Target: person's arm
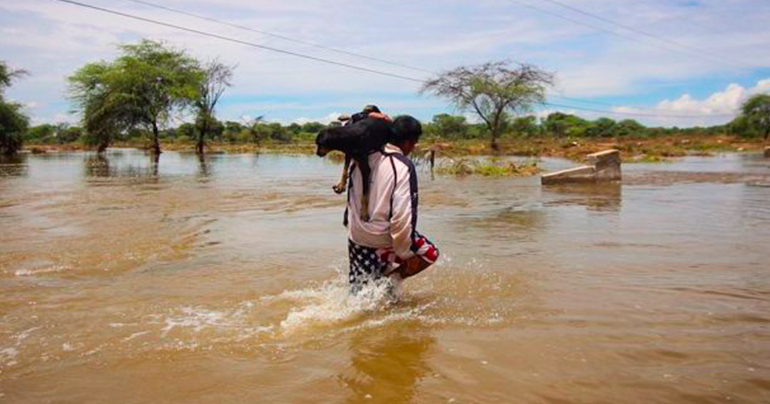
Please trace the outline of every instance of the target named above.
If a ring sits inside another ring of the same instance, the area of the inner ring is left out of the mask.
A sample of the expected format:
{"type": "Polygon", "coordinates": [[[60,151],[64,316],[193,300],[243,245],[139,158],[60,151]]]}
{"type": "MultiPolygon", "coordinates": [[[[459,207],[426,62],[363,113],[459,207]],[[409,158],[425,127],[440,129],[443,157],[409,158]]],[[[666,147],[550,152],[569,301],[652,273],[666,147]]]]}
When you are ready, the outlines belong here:
{"type": "Polygon", "coordinates": [[[412,197],[412,192],[410,178],[410,169],[404,163],[397,159],[393,159],[396,175],[392,201],[393,201],[390,224],[393,243],[393,249],[398,257],[405,260],[415,256],[412,250],[414,227],[414,222],[416,209],[415,202],[412,197]]]}

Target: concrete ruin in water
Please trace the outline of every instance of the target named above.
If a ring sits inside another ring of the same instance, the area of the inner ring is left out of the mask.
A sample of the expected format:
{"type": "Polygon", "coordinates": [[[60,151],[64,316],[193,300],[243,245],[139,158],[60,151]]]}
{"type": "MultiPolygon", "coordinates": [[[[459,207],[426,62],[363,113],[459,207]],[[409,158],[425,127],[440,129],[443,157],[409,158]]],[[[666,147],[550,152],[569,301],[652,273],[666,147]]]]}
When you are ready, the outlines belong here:
{"type": "Polygon", "coordinates": [[[611,181],[618,181],[622,179],[621,170],[621,158],[619,150],[613,149],[591,154],[587,156],[589,165],[574,168],[546,174],[541,177],[542,184],[546,185],[550,184],[573,183],[585,183],[611,181]]]}

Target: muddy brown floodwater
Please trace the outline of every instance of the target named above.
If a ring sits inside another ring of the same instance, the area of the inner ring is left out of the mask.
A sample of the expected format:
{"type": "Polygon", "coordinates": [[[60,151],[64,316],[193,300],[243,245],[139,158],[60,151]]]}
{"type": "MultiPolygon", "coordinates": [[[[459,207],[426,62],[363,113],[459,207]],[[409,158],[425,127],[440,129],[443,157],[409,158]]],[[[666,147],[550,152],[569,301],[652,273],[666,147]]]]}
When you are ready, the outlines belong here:
{"type": "MultiPolygon", "coordinates": [[[[193,155],[165,153],[156,167],[141,151],[115,149],[102,158],[86,153],[31,155],[0,162],[0,403],[753,403],[770,402],[770,162],[754,155],[727,155],[714,158],[690,158],[667,164],[626,166],[623,185],[540,187],[538,179],[434,178],[422,171],[420,229],[439,245],[444,255],[435,267],[405,283],[400,302],[386,305],[373,294],[354,299],[345,292],[346,242],[342,219],[344,198],[330,191],[342,167],[312,156],[260,155],[214,155],[201,162],[193,155]]],[[[545,168],[558,169],[571,163],[546,159],[545,168]]]]}

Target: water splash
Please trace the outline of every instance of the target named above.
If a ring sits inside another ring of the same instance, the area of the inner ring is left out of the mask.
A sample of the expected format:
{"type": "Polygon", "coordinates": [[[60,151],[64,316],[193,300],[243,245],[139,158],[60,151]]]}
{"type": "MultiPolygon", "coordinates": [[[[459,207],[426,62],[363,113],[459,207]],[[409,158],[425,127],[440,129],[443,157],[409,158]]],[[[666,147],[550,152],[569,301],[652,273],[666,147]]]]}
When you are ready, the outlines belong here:
{"type": "Polygon", "coordinates": [[[402,294],[401,279],[383,279],[366,284],[355,294],[350,293],[349,284],[339,280],[328,282],[320,287],[282,293],[277,298],[288,298],[299,302],[299,306],[291,310],[280,324],[281,331],[286,334],[293,334],[306,330],[311,330],[315,327],[343,323],[357,320],[366,314],[383,310],[397,302],[402,294]]]}

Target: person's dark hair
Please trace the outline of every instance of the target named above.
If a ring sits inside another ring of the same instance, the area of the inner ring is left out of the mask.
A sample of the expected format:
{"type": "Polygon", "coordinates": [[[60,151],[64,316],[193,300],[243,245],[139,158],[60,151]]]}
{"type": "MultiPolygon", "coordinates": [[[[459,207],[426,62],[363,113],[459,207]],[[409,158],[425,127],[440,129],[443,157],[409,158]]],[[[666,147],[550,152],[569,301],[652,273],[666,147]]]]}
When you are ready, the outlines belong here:
{"type": "Polygon", "coordinates": [[[392,126],[393,128],[392,143],[399,144],[407,140],[419,140],[422,133],[422,127],[419,121],[413,117],[408,115],[401,116],[398,116],[393,122],[392,126]]]}

